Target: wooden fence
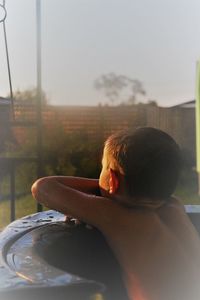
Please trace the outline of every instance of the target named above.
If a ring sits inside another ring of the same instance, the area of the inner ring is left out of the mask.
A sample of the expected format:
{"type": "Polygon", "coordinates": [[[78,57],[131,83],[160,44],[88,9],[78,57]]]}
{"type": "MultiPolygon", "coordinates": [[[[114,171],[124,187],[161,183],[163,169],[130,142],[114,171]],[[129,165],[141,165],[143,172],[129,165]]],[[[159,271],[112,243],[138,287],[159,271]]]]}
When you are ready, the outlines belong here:
{"type": "MultiPolygon", "coordinates": [[[[42,111],[43,127],[50,130],[59,125],[65,130],[66,134],[72,132],[84,130],[94,138],[100,133],[104,139],[105,138],[114,131],[130,127],[135,128],[142,126],[149,126],[162,129],[174,137],[181,147],[191,152],[191,154],[195,156],[195,113],[194,108],[185,108],[179,107],[165,108],[147,105],[137,105],[133,106],[119,106],[115,107],[107,106],[96,106],[92,107],[82,106],[65,106],[61,107],[57,106],[44,106],[42,111]]],[[[31,105],[19,104],[15,106],[15,112],[16,120],[30,121],[34,121],[36,117],[35,108],[31,105]]],[[[29,133],[27,128],[23,128],[19,126],[14,128],[14,135],[19,143],[23,143],[29,133]]]]}

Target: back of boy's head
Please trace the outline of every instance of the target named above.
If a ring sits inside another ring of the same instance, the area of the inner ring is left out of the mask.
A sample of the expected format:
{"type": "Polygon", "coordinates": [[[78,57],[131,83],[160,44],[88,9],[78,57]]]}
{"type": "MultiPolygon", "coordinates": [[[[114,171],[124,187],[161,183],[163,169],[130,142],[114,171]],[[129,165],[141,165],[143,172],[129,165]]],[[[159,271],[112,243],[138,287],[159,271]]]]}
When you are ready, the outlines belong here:
{"type": "Polygon", "coordinates": [[[173,139],[166,133],[157,129],[148,127],[145,127],[134,130],[127,130],[111,135],[105,143],[105,149],[108,157],[108,161],[114,165],[116,170],[121,171],[124,175],[126,187],[129,195],[135,197],[168,198],[175,190],[179,176],[181,167],[181,156],[179,147],[173,139]]]}

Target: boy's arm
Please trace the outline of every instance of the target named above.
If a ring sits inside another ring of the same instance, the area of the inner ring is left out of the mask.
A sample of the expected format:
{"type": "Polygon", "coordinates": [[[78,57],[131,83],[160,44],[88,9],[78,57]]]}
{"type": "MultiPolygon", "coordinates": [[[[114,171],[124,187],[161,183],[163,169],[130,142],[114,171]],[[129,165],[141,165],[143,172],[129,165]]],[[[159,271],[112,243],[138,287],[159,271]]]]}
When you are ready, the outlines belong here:
{"type": "Polygon", "coordinates": [[[54,180],[64,185],[70,187],[76,190],[81,191],[85,193],[99,195],[100,191],[99,190],[99,180],[97,179],[84,178],[80,177],[66,176],[53,176],[49,177],[45,177],[52,180],[53,182],[54,180]]]}
{"type": "MultiPolygon", "coordinates": [[[[111,200],[106,198],[89,194],[66,185],[66,182],[64,178],[64,185],[62,179],[57,180],[57,177],[47,177],[38,180],[33,184],[32,189],[32,193],[35,199],[40,203],[48,207],[59,211],[64,214],[72,216],[82,221],[92,225],[100,229],[109,226],[110,222],[114,217],[115,213],[115,207],[117,210],[117,205],[111,200]]],[[[76,186],[79,186],[78,182],[76,186]]],[[[71,183],[74,182],[72,179],[71,183]]]]}

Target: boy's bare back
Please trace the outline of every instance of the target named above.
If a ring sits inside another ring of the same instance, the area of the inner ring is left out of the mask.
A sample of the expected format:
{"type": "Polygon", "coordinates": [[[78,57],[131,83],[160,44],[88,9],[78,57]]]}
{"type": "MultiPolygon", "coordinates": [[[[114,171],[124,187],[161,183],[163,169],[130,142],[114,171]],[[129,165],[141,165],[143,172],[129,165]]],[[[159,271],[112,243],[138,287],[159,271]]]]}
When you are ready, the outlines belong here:
{"type": "Polygon", "coordinates": [[[114,222],[112,229],[104,228],[104,233],[119,262],[120,262],[125,275],[125,280],[130,299],[155,300],[189,300],[195,300],[200,299],[200,287],[199,283],[200,273],[200,241],[196,231],[193,227],[184,211],[183,206],[175,199],[171,199],[168,205],[164,205],[157,209],[141,207],[132,209],[128,211],[122,209],[119,223],[114,222]]]}

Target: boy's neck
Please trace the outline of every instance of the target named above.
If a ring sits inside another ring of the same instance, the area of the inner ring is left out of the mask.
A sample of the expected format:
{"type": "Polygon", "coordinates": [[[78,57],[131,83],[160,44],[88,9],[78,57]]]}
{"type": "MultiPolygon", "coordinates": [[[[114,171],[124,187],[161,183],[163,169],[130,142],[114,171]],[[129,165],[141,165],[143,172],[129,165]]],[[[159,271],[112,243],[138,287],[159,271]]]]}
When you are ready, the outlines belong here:
{"type": "Polygon", "coordinates": [[[166,203],[168,199],[156,199],[148,197],[132,197],[124,195],[115,195],[113,198],[114,201],[116,201],[122,205],[131,208],[137,207],[139,208],[143,208],[156,209],[161,207],[166,204],[166,203]]]}

